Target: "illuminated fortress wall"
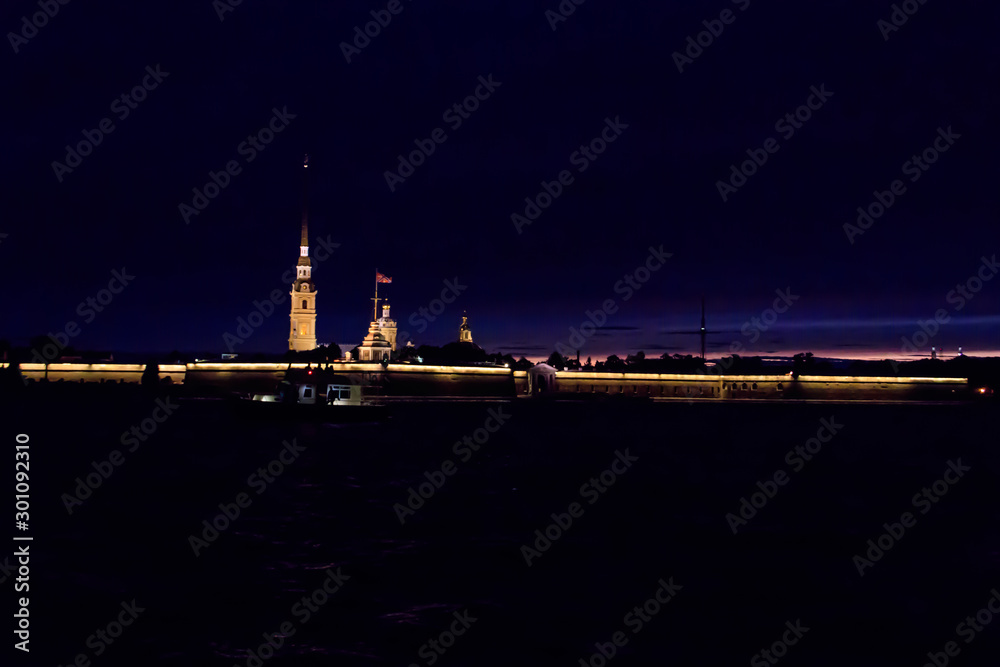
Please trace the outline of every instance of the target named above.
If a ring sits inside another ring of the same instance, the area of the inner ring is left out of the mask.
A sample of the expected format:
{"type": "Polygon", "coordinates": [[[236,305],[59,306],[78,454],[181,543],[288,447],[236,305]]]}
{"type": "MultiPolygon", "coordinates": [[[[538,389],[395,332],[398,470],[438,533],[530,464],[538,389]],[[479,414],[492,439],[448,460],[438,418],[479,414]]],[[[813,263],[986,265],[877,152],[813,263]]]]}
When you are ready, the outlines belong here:
{"type": "MultiPolygon", "coordinates": [[[[794,380],[789,376],[614,373],[559,371],[541,393],[532,383],[528,372],[492,367],[455,367],[426,365],[335,362],[330,365],[333,371],[361,385],[365,396],[404,397],[514,397],[543,393],[566,397],[585,394],[663,399],[721,399],[944,400],[968,398],[968,380],[959,378],[801,376],[794,380]]],[[[159,378],[183,386],[193,394],[266,393],[274,391],[289,368],[304,369],[310,366],[305,363],[222,363],[163,364],[159,365],[159,378]]],[[[49,382],[114,382],[139,383],[145,366],[141,364],[37,364],[21,364],[22,374],[35,382],[47,377],[49,382]]]]}
{"type": "MultiPolygon", "coordinates": [[[[790,376],[742,375],[677,375],[659,374],[564,372],[557,372],[555,391],[561,394],[601,394],[659,398],[708,399],[821,399],[852,400],[949,400],[966,398],[968,394],[968,380],[959,378],[873,377],[834,376],[801,376],[794,380],[790,376]]],[[[528,393],[526,386],[521,393],[528,393]]]]}
{"type": "MultiPolygon", "coordinates": [[[[28,379],[38,381],[46,378],[51,382],[63,381],[68,382],[114,382],[139,383],[145,368],[145,364],[87,363],[52,363],[48,364],[32,363],[21,363],[20,367],[23,376],[28,379]]],[[[168,378],[171,383],[184,383],[187,369],[184,364],[160,364],[159,369],[159,377],[161,381],[168,378]]],[[[0,366],[7,367],[7,362],[0,366]]]]}

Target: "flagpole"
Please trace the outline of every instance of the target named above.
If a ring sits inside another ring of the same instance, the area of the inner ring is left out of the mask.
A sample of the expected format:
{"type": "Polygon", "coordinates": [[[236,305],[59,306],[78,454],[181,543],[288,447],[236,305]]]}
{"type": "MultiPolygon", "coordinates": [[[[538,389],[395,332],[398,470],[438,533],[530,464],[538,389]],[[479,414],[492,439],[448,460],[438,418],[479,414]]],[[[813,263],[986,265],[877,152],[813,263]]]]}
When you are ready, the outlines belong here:
{"type": "Polygon", "coordinates": [[[378,302],[377,294],[378,276],[378,272],[376,268],[375,290],[375,294],[373,312],[373,321],[378,321],[377,312],[377,300],[378,302]]]}

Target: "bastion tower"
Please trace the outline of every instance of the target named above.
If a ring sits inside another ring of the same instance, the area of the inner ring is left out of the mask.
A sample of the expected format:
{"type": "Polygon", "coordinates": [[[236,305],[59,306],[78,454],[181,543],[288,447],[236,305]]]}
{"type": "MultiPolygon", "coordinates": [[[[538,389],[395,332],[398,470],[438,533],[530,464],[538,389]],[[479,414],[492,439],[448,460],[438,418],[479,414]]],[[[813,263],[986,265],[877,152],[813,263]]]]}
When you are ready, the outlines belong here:
{"type": "Polygon", "coordinates": [[[302,209],[300,251],[296,272],[296,279],[292,286],[291,299],[289,351],[308,351],[316,348],[316,289],[311,277],[311,261],[309,257],[307,189],[308,183],[308,155],[306,155],[303,164],[303,205],[302,209]]]}

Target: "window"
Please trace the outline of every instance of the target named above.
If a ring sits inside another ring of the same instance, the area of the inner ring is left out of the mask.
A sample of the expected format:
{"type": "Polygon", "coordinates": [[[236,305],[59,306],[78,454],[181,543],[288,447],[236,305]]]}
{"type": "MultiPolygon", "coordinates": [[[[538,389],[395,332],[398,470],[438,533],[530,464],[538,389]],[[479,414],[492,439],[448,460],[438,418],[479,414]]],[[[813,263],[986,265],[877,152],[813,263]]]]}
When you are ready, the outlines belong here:
{"type": "Polygon", "coordinates": [[[302,309],[308,309],[308,302],[307,300],[303,300],[302,303],[302,309]]]}
{"type": "Polygon", "coordinates": [[[303,392],[303,398],[312,398],[312,387],[306,386],[308,387],[304,387],[303,392]]]}

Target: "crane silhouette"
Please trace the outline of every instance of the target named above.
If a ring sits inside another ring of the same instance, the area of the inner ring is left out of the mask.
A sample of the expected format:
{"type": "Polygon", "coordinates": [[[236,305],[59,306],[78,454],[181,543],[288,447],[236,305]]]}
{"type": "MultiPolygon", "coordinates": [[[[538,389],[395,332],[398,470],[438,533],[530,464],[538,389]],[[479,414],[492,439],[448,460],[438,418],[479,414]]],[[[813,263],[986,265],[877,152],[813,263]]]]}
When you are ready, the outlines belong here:
{"type": "Polygon", "coordinates": [[[701,324],[700,329],[695,331],[689,330],[666,331],[662,333],[677,335],[698,335],[700,338],[701,356],[703,363],[706,358],[706,339],[709,334],[740,333],[739,331],[733,330],[728,330],[710,331],[706,329],[705,312],[705,299],[703,295],[701,298],[701,324]]]}

